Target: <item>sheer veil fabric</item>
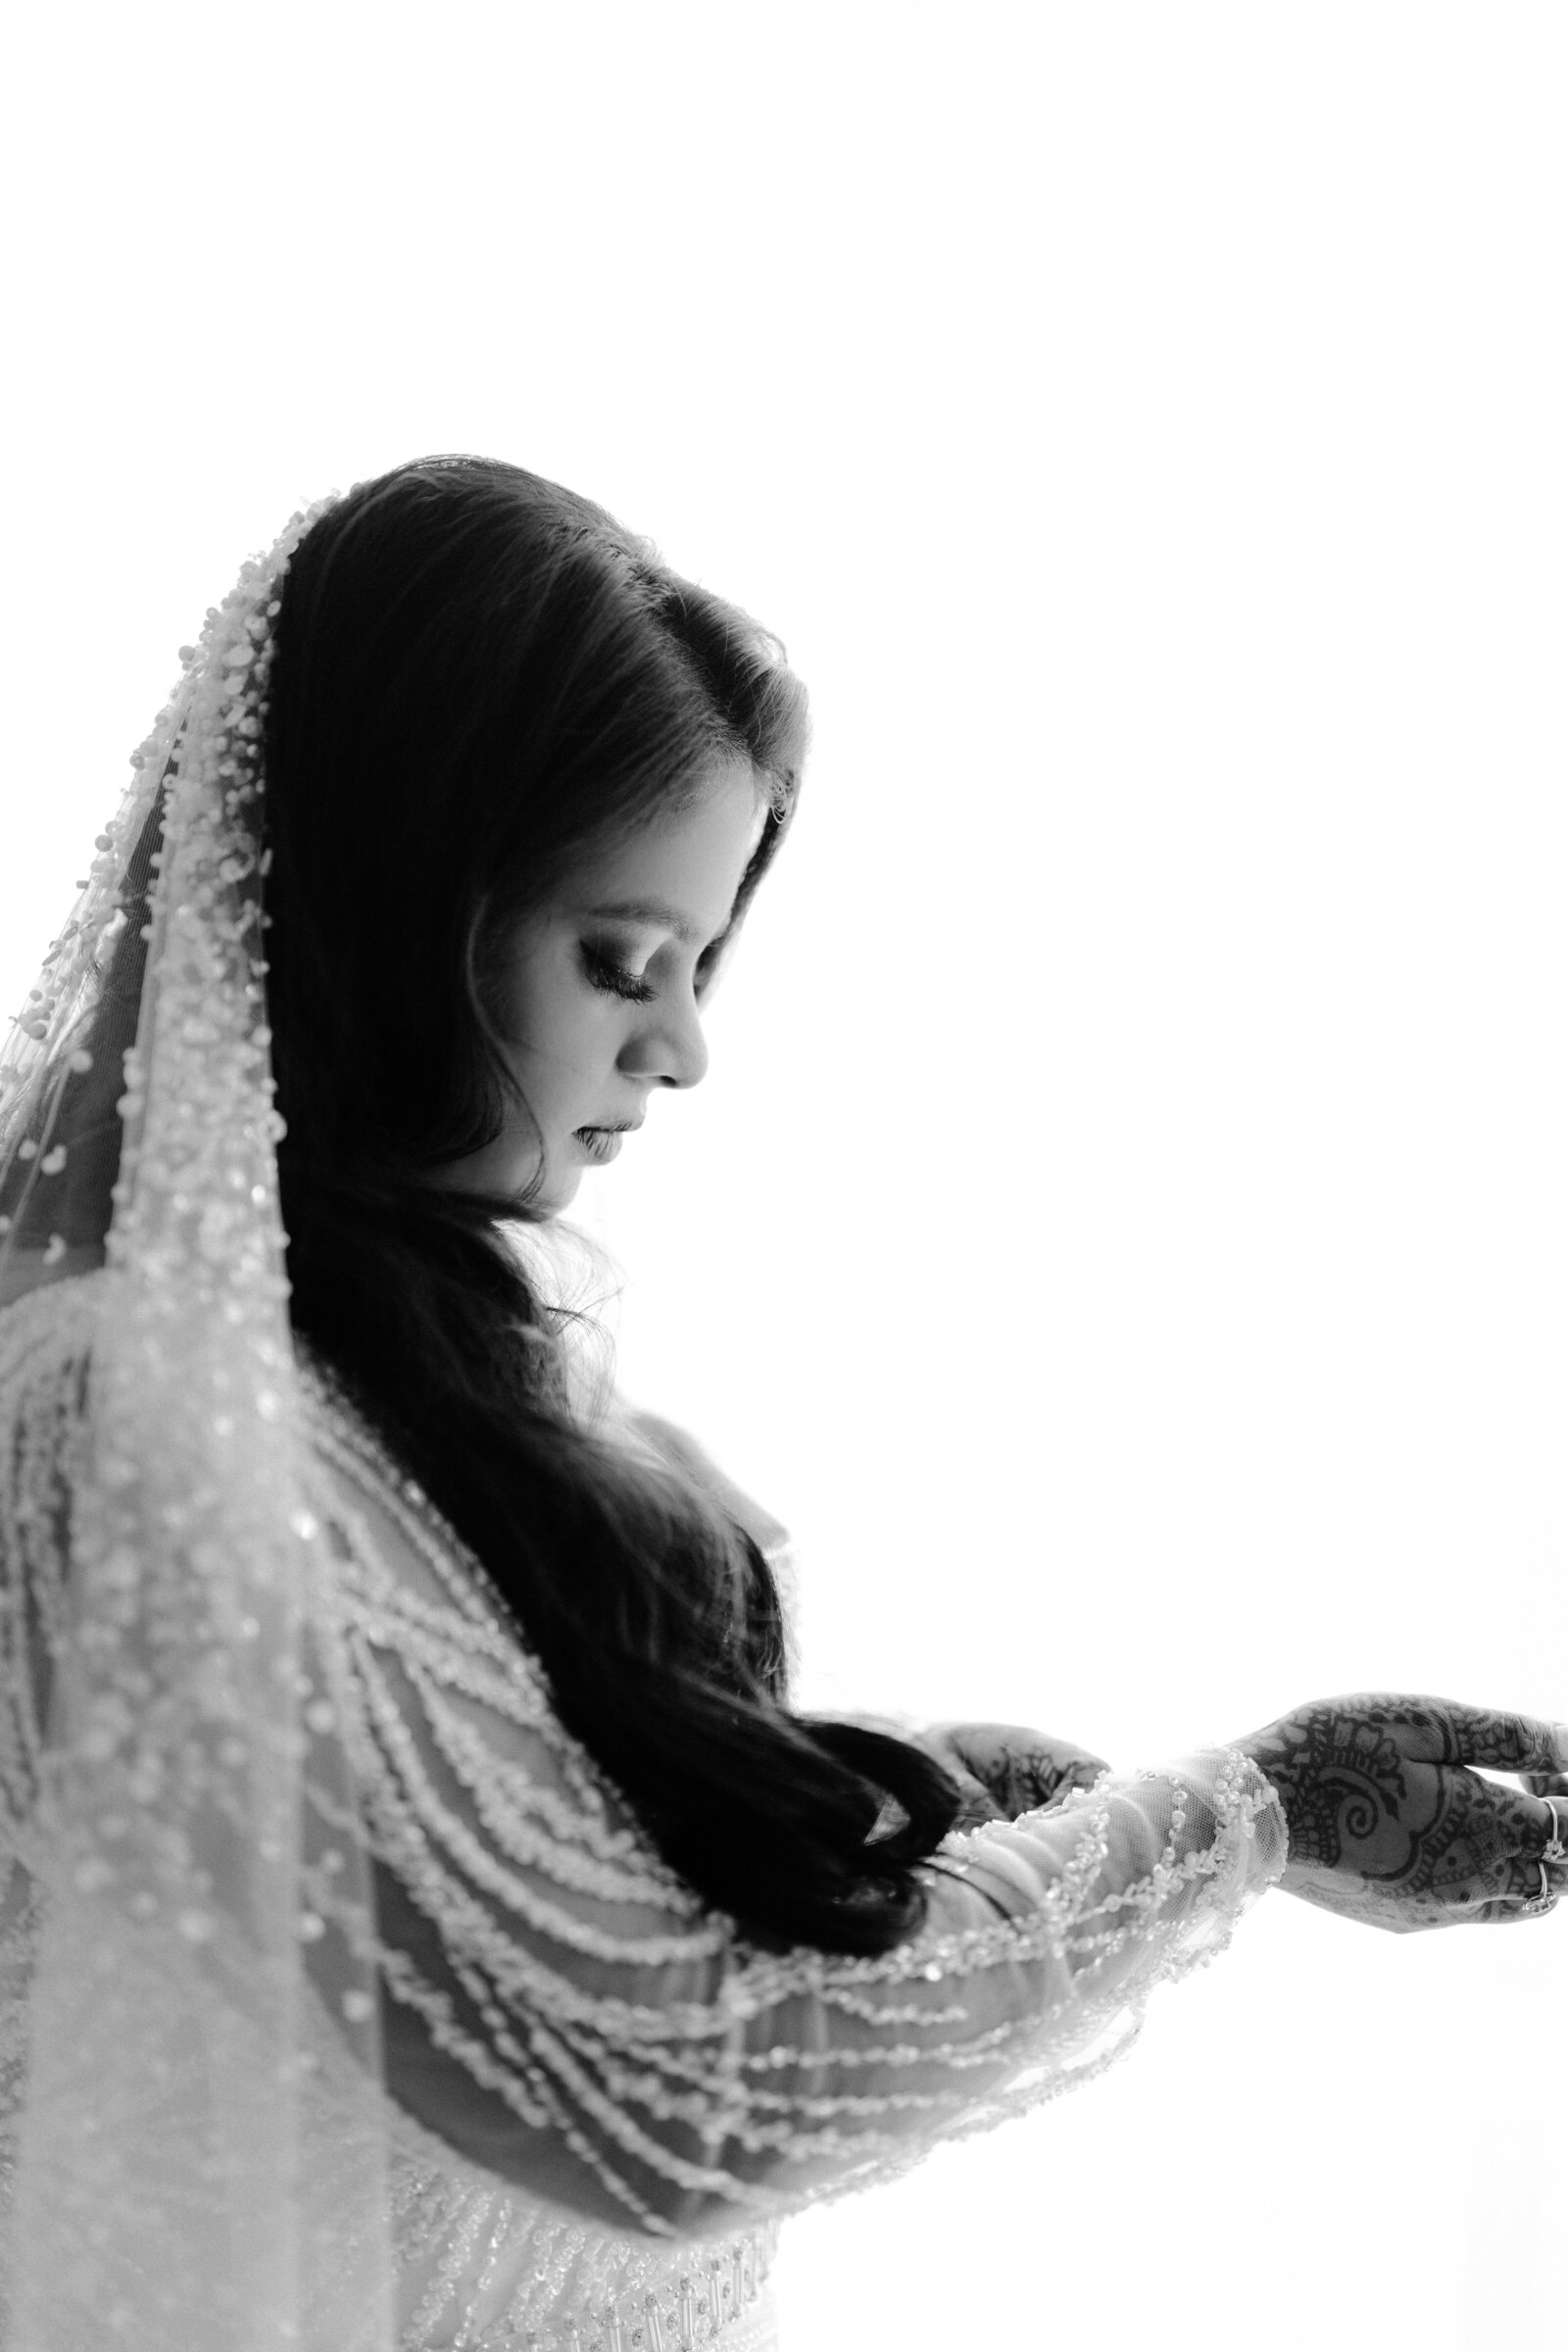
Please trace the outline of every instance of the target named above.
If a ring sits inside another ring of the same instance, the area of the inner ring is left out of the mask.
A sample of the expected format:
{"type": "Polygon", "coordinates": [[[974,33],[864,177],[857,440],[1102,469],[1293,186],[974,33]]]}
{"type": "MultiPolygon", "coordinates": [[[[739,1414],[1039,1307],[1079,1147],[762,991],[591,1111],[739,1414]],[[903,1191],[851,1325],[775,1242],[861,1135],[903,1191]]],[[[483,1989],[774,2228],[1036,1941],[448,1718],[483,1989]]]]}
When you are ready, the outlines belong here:
{"type": "Polygon", "coordinates": [[[90,1373],[54,1405],[67,1418],[52,1553],[71,1568],[51,1589],[6,1594],[8,1665],[26,1662],[33,1722],[9,1721],[3,1759],[11,1844],[3,1917],[5,1988],[26,2031],[7,2034],[10,2314],[4,2341],[16,2352],[89,2352],[94,2345],[391,2352],[393,2329],[376,1999],[363,1936],[370,1892],[353,1788],[304,1603],[321,1534],[301,1496],[302,1405],[288,1320],[265,1005],[259,779],[261,722],[276,587],[314,508],[245,570],[185,664],[0,1065],[0,1305],[60,1278],[102,1266],[91,1288],[90,1373]],[[339,2049],[367,2092],[359,2132],[326,2129],[309,2078],[339,2049]]]}

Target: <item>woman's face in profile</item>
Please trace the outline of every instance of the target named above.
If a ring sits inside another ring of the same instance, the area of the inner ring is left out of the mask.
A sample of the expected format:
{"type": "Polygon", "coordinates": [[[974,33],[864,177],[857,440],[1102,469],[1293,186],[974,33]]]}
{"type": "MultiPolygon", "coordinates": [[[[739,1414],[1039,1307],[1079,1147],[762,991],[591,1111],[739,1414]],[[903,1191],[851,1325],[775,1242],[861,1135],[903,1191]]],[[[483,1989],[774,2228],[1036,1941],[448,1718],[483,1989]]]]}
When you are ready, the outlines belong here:
{"type": "Polygon", "coordinates": [[[550,901],[519,923],[494,1001],[510,1065],[537,1124],[538,1136],[518,1108],[494,1143],[440,1172],[459,1189],[516,1195],[531,1182],[543,1144],[543,1177],[529,1203],[534,1216],[556,1215],[572,1201],[585,1169],[612,1157],[620,1147],[613,1131],[640,1126],[655,1088],[695,1086],[709,1065],[694,988],[698,959],[727,926],[736,894],[765,820],[766,803],[749,761],[717,765],[696,806],[651,820],[575,869],[550,901]]]}

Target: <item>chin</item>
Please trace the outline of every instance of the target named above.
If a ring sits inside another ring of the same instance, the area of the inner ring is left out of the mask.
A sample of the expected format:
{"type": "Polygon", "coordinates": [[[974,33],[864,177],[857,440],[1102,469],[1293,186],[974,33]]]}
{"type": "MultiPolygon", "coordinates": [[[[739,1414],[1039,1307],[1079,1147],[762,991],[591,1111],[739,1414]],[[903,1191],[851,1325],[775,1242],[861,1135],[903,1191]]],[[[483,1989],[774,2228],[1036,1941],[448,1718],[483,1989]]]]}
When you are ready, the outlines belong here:
{"type": "Polygon", "coordinates": [[[515,1216],[523,1222],[545,1222],[558,1215],[572,1202],[580,1186],[583,1169],[571,1166],[548,1166],[542,1178],[535,1158],[511,1173],[507,1187],[515,1216]]]}
{"type": "Polygon", "coordinates": [[[533,1206],[533,1214],[540,1219],[547,1219],[561,1213],[572,1204],[580,1189],[584,1172],[579,1166],[549,1172],[541,1186],[533,1206]]]}

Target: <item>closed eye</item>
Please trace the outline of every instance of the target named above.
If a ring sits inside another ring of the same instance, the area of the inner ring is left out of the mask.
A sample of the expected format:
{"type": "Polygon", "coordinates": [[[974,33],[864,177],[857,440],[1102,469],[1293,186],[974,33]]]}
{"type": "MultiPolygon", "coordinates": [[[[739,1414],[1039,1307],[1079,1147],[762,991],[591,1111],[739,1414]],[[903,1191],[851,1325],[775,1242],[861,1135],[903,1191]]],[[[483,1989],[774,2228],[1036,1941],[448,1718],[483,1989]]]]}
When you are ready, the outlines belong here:
{"type": "Polygon", "coordinates": [[[585,944],[582,950],[585,966],[592,984],[605,992],[632,1002],[650,1003],[658,993],[654,987],[612,959],[604,956],[585,944]]]}

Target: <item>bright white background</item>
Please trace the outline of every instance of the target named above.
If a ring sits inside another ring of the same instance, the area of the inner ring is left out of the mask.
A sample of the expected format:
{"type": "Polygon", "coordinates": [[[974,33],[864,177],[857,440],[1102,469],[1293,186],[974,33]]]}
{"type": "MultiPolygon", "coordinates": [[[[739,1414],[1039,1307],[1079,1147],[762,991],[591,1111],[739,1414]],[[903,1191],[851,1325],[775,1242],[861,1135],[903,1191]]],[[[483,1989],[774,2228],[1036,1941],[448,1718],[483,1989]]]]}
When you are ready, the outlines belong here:
{"type": "MultiPolygon", "coordinates": [[[[586,490],[781,633],[813,691],[816,736],[800,823],[710,1018],[712,1071],[582,1196],[626,1271],[620,1360],[631,1393],[686,1421],[799,1535],[809,1699],[1042,1722],[1133,1766],[1242,1733],[1310,1694],[1391,1686],[1568,1716],[1560,1592],[1568,1523],[1568,1138],[1564,638],[1568,28],[1556,6],[882,4],[207,6],[38,10],[7,36],[5,648],[12,663],[0,901],[0,1004],[18,1003],[204,608],[303,499],[436,448],[505,455],[586,490]]],[[[1558,2344],[1563,1924],[1396,1940],[1271,1896],[1204,1978],[1156,1997],[1143,2046],[1109,2081],[885,2192],[797,2224],[783,2259],[790,2352],[1003,2343],[1177,2347],[1558,2344]]]]}

